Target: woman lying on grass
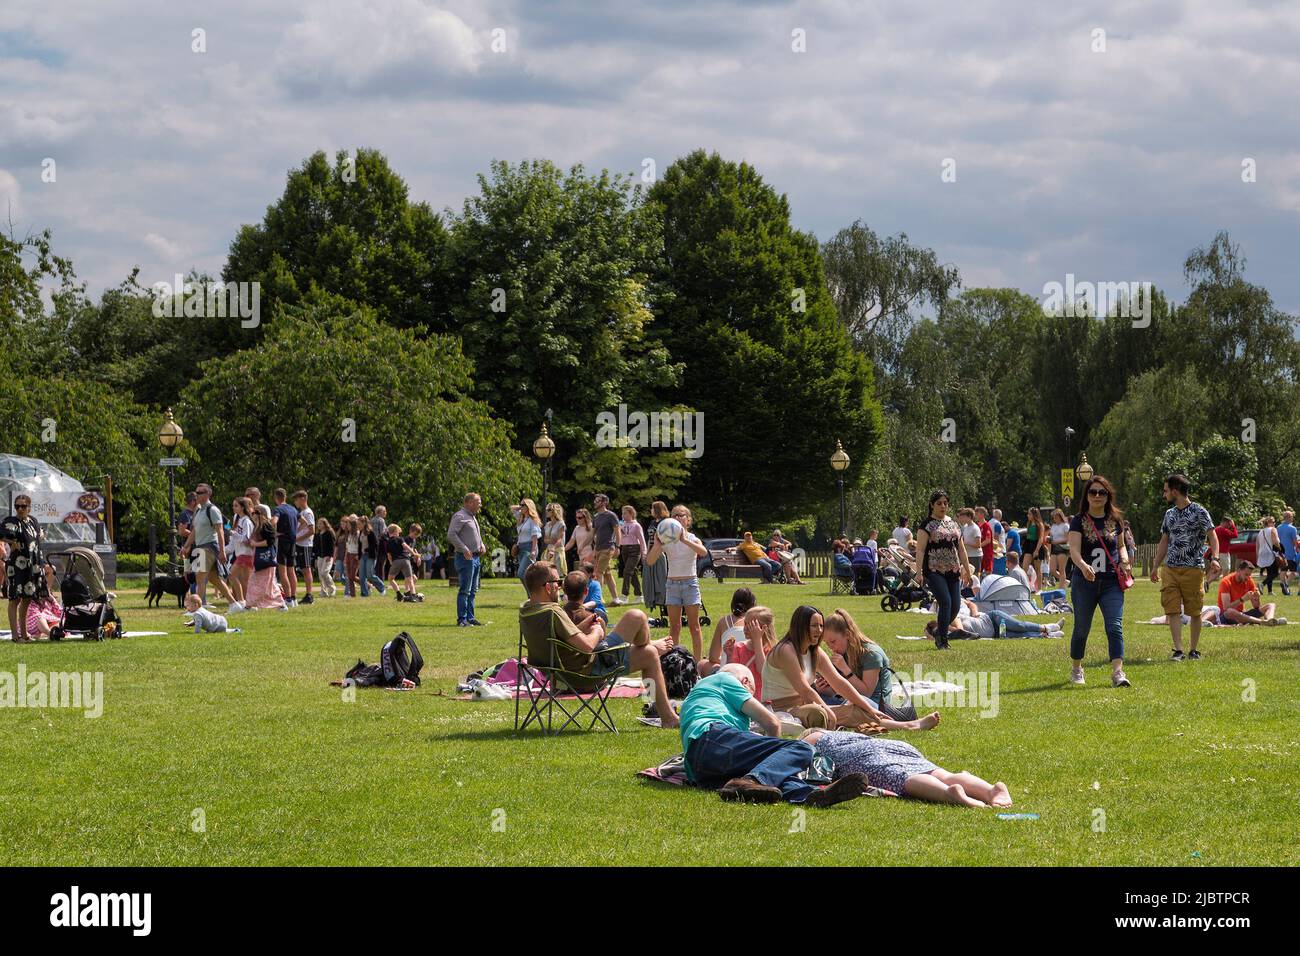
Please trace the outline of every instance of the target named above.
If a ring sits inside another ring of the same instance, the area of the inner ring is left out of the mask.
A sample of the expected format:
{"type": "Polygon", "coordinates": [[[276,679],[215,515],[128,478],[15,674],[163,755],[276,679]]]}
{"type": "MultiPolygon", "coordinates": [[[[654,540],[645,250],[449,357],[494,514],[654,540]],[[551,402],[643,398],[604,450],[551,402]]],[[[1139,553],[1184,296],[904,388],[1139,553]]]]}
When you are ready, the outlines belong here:
{"type": "Polygon", "coordinates": [[[864,774],[869,785],[920,800],[970,807],[1009,807],[1013,804],[1008,789],[1002,781],[992,784],[970,773],[946,771],[928,760],[913,746],[902,741],[845,731],[830,732],[813,728],[799,738],[815,747],[816,752],[834,762],[834,779],[854,774],[864,774]]]}
{"type": "Polygon", "coordinates": [[[772,710],[789,712],[805,726],[833,729],[839,726],[855,727],[865,723],[886,729],[927,730],[938,724],[940,717],[938,711],[918,720],[898,721],[885,717],[874,704],[837,671],[821,644],[825,625],[823,615],[815,608],[805,605],[795,609],[787,634],[767,655],[762,671],[762,698],[772,710]],[[820,677],[846,703],[828,706],[812,684],[820,677]]]}
{"type": "MultiPolygon", "coordinates": [[[[1038,624],[1022,621],[1000,610],[981,612],[973,601],[964,600],[958,615],[949,626],[948,637],[956,639],[1050,637],[1061,637],[1064,618],[1047,624],[1038,624]]],[[[928,637],[934,641],[939,632],[938,619],[928,621],[925,629],[928,637]]]]}

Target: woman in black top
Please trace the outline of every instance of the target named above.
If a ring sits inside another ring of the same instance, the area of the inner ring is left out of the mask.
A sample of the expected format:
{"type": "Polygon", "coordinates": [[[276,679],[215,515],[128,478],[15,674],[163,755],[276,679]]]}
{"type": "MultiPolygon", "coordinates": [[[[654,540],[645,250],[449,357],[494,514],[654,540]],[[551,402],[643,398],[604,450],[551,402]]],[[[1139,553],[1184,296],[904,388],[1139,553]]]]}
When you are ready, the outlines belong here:
{"type": "Polygon", "coordinates": [[[1079,511],[1072,517],[1068,536],[1069,564],[1074,621],[1070,650],[1072,662],[1071,683],[1084,684],[1082,661],[1094,613],[1099,605],[1102,611],[1108,640],[1113,687],[1127,687],[1131,685],[1123,671],[1124,646],[1122,624],[1125,592],[1119,587],[1118,568],[1131,573],[1127,548],[1124,538],[1123,514],[1114,504],[1114,488],[1103,476],[1095,475],[1087,482],[1080,499],[1079,511]]]}
{"type": "Polygon", "coordinates": [[[28,607],[32,602],[41,600],[48,593],[40,547],[42,533],[38,522],[31,514],[31,498],[23,493],[15,498],[13,504],[15,513],[0,522],[0,536],[8,542],[9,552],[4,565],[4,592],[8,599],[8,613],[13,643],[30,643],[33,639],[26,631],[28,607]]]}
{"type": "Polygon", "coordinates": [[[936,648],[947,649],[949,626],[961,607],[961,585],[971,585],[969,565],[960,527],[948,516],[949,498],[943,490],[936,490],[930,497],[928,519],[916,532],[917,563],[927,586],[935,596],[937,608],[936,648]]]}

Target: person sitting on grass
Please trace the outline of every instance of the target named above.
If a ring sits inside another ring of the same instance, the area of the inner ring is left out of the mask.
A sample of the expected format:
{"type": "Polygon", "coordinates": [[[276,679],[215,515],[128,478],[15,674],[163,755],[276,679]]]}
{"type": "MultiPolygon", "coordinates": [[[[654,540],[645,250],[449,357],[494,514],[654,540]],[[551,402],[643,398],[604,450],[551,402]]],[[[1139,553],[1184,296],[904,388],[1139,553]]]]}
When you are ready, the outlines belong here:
{"type": "Polygon", "coordinates": [[[810,729],[801,736],[802,741],[813,745],[816,754],[829,758],[834,765],[833,776],[837,779],[864,776],[868,785],[920,800],[976,808],[1013,806],[1008,787],[1001,782],[991,784],[971,773],[946,771],[928,760],[912,745],[899,740],[864,735],[852,732],[829,732],[819,729],[810,729]]]}
{"type": "Polygon", "coordinates": [[[762,670],[763,698],[772,709],[788,712],[806,726],[818,726],[831,729],[841,726],[856,727],[866,724],[886,729],[927,730],[938,724],[940,717],[937,711],[917,720],[897,721],[883,717],[875,706],[835,669],[821,644],[824,628],[824,616],[815,608],[804,605],[794,611],[787,634],[766,657],[762,670]],[[829,705],[812,685],[818,677],[824,678],[831,691],[844,699],[845,704],[829,705]]]}
{"type": "Polygon", "coordinates": [[[585,560],[581,565],[581,573],[587,577],[586,591],[583,606],[601,620],[608,627],[608,613],[603,598],[603,591],[600,583],[595,574],[596,569],[594,563],[585,560]]]}
{"type": "Polygon", "coordinates": [[[1226,624],[1277,626],[1287,624],[1286,618],[1276,617],[1277,605],[1273,602],[1261,606],[1260,593],[1252,576],[1253,564],[1245,559],[1239,561],[1236,570],[1222,578],[1218,585],[1217,600],[1220,620],[1226,624]],[[1248,599],[1252,606],[1250,610],[1245,610],[1245,604],[1248,599]]]}
{"type": "Polygon", "coordinates": [[[747,610],[742,620],[741,635],[724,641],[722,655],[723,663],[743,664],[755,677],[754,693],[761,701],[762,689],[761,677],[767,656],[778,641],[774,626],[774,612],[770,609],[759,604],[747,610]]]}
{"type": "Polygon", "coordinates": [[[595,613],[584,605],[590,582],[589,575],[581,570],[568,573],[563,579],[562,589],[567,599],[563,607],[570,620],[582,630],[589,620],[596,617],[595,613]]]}
{"type": "Polygon", "coordinates": [[[718,619],[708,650],[707,659],[699,661],[699,676],[707,676],[718,669],[726,661],[723,655],[723,648],[728,642],[743,637],[743,618],[747,611],[756,605],[756,598],[751,589],[747,587],[740,587],[733,592],[730,613],[718,619]]]}
{"type": "Polygon", "coordinates": [[[679,722],[669,700],[660,660],[673,646],[670,639],[651,640],[647,616],[641,609],[629,609],[607,636],[603,620],[593,615],[582,628],[574,623],[557,601],[562,580],[555,566],[546,561],[536,561],[527,568],[524,581],[529,599],[519,608],[520,624],[531,661],[550,661],[557,654],[556,665],[565,670],[597,681],[615,671],[639,671],[644,679],[650,681],[654,692],[656,710],[665,728],[676,728],[679,722]]]}
{"type": "MultiPolygon", "coordinates": [[[[974,601],[965,600],[958,616],[949,626],[949,636],[956,639],[1043,637],[1060,637],[1065,619],[1041,625],[1022,621],[1005,612],[996,609],[988,612],[981,612],[974,601]]],[[[938,622],[936,618],[926,623],[925,630],[928,637],[934,641],[938,632],[938,622]]]]}
{"type": "Polygon", "coordinates": [[[242,633],[240,628],[229,628],[225,617],[209,609],[203,607],[201,599],[197,593],[191,593],[185,597],[183,616],[188,619],[186,624],[192,624],[194,629],[195,633],[242,633]]]}
{"type": "Polygon", "coordinates": [[[717,790],[722,800],[752,803],[775,803],[781,801],[823,808],[860,796],[865,792],[866,776],[849,772],[825,788],[817,788],[800,777],[810,769],[814,755],[813,746],[802,741],[782,738],[779,718],[754,697],[754,677],[745,666],[727,663],[717,672],[699,680],[682,703],[680,731],[685,758],[684,766],[687,779],[701,787],[717,790]],[[763,733],[751,732],[751,720],[758,724],[763,733]]]}

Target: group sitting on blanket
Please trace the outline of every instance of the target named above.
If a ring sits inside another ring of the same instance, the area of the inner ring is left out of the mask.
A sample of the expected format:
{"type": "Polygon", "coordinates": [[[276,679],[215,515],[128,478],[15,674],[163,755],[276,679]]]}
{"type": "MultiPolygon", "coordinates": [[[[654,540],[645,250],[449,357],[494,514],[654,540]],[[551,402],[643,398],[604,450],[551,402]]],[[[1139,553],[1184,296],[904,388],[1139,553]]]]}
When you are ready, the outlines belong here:
{"type": "MultiPolygon", "coordinates": [[[[1221,579],[1218,585],[1217,604],[1203,608],[1200,617],[1203,623],[1212,626],[1244,626],[1249,625],[1278,626],[1288,624],[1287,618],[1278,616],[1276,602],[1262,603],[1260,593],[1252,575],[1255,566],[1249,561],[1242,558],[1234,571],[1221,579]],[[1246,608],[1248,602],[1252,607],[1246,608]]],[[[1169,623],[1166,614],[1149,620],[1151,624],[1163,625],[1169,623]]],[[[1190,623],[1190,616],[1182,614],[1182,624],[1190,623]]]]}
{"type": "Polygon", "coordinates": [[[523,579],[529,598],[520,608],[520,622],[530,661],[552,660],[570,674],[597,680],[615,671],[639,671],[654,689],[656,709],[665,728],[677,728],[678,719],[669,701],[659,659],[673,647],[672,639],[651,640],[647,615],[639,609],[629,609],[608,632],[604,620],[596,614],[588,614],[577,624],[559,601],[562,578],[556,566],[549,562],[539,561],[528,566],[523,579]]]}

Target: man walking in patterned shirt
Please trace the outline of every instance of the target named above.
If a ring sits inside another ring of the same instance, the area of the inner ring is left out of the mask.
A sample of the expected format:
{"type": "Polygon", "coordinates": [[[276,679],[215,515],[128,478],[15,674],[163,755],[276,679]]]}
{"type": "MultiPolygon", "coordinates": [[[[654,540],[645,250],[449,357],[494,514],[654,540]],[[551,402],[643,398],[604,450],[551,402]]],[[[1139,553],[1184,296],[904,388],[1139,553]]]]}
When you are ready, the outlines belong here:
{"type": "Polygon", "coordinates": [[[1187,658],[1195,661],[1202,657],[1197,647],[1202,622],[1200,616],[1203,602],[1205,575],[1202,550],[1209,545],[1211,572],[1219,571],[1219,539],[1214,533],[1214,521],[1205,508],[1189,499],[1190,483],[1185,475],[1173,474],[1165,479],[1163,490],[1165,500],[1173,505],[1165,513],[1151,577],[1152,582],[1161,583],[1161,601],[1169,622],[1174,646],[1170,660],[1184,661],[1181,637],[1181,613],[1190,617],[1190,640],[1187,658]],[[1165,567],[1162,581],[1160,569],[1163,562],[1165,567]]]}

